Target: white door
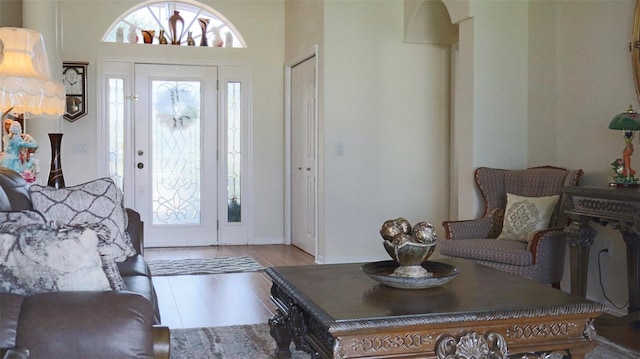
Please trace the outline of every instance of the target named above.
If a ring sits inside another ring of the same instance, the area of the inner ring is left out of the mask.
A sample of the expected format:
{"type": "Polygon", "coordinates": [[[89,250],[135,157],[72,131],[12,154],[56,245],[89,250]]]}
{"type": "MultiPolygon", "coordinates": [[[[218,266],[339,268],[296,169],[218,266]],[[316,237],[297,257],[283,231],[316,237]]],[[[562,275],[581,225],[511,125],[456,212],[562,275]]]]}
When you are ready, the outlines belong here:
{"type": "Polygon", "coordinates": [[[300,248],[309,254],[316,255],[317,226],[317,150],[316,95],[315,56],[291,68],[291,167],[292,171],[291,192],[291,236],[292,244],[300,248]]]}
{"type": "Polygon", "coordinates": [[[216,172],[217,160],[217,68],[213,66],[190,66],[135,64],[135,92],[137,96],[134,111],[134,196],[135,208],[140,211],[145,227],[145,246],[180,246],[217,244],[217,176],[216,172]]]}

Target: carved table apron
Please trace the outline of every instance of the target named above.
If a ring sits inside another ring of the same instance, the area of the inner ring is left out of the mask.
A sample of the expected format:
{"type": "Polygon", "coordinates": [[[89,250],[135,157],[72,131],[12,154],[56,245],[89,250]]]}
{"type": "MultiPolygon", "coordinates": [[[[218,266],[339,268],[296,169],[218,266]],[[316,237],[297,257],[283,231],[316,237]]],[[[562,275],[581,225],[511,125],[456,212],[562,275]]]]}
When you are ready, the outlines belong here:
{"type": "Polygon", "coordinates": [[[570,223],[565,229],[570,250],[571,284],[571,293],[585,297],[586,291],[589,255],[589,251],[597,232],[588,225],[592,220],[611,227],[620,231],[627,247],[627,273],[629,293],[629,302],[627,320],[633,323],[636,328],[640,328],[640,263],[640,189],[636,188],[614,187],[565,187],[561,190],[567,195],[567,208],[565,212],[570,218],[570,223]]]}
{"type": "Polygon", "coordinates": [[[581,358],[595,346],[593,319],[601,315],[606,306],[525,279],[462,259],[444,259],[439,261],[461,268],[460,274],[450,282],[439,287],[418,290],[396,289],[379,284],[368,277],[360,269],[361,264],[344,264],[278,267],[267,268],[266,272],[272,279],[271,295],[278,312],[269,322],[271,334],[277,342],[276,358],[290,358],[289,346],[292,341],[297,348],[311,353],[313,358],[383,358],[388,357],[419,358],[468,358],[482,354],[489,358],[560,358],[564,357],[581,358]]]}

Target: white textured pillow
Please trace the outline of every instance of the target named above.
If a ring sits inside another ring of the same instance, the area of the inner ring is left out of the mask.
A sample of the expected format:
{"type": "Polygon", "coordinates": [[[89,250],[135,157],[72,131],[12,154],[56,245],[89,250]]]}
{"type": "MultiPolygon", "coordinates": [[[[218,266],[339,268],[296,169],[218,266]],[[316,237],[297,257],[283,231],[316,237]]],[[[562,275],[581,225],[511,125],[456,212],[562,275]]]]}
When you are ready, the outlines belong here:
{"type": "Polygon", "coordinates": [[[103,224],[110,230],[113,239],[108,243],[111,247],[115,261],[121,262],[136,254],[126,229],[127,223],[126,211],[123,205],[123,194],[110,178],[102,178],[79,185],[59,189],[37,185],[31,185],[29,189],[30,195],[34,209],[40,212],[50,221],[59,221],[66,224],[98,223],[103,224]]]}
{"type": "Polygon", "coordinates": [[[5,292],[26,295],[44,292],[59,291],[78,291],[111,290],[112,286],[110,279],[106,274],[107,266],[99,251],[99,234],[86,226],[80,226],[56,228],[46,224],[24,224],[8,223],[0,226],[0,256],[3,260],[0,264],[0,292],[5,292]]]}
{"type": "Polygon", "coordinates": [[[509,193],[507,193],[507,204],[504,216],[502,232],[497,238],[517,241],[528,242],[532,239],[535,232],[547,228],[551,217],[560,195],[540,197],[524,197],[509,193]]]}

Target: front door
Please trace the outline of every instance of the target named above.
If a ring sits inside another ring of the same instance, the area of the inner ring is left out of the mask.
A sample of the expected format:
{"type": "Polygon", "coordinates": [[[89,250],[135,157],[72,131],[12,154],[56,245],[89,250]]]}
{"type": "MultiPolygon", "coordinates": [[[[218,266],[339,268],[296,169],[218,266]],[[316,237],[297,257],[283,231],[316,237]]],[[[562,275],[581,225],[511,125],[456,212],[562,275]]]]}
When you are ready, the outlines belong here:
{"type": "Polygon", "coordinates": [[[291,68],[291,167],[292,171],[291,192],[291,238],[292,244],[300,248],[309,254],[316,255],[317,226],[317,212],[316,208],[317,198],[317,171],[316,166],[317,160],[316,101],[315,56],[291,68]]]}
{"type": "Polygon", "coordinates": [[[135,208],[140,211],[144,224],[145,246],[189,246],[217,244],[217,148],[217,68],[213,66],[191,66],[135,64],[135,92],[137,96],[134,109],[134,176],[135,208]]]}

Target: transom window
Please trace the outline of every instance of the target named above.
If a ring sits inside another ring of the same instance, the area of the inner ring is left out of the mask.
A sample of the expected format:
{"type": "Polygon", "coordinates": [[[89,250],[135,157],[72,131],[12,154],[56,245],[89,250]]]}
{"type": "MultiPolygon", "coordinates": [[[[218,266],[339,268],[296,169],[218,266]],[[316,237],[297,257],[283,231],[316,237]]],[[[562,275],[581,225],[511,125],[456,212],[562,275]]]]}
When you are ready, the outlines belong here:
{"type": "Polygon", "coordinates": [[[152,37],[151,44],[160,44],[162,35],[170,46],[174,40],[169,22],[169,18],[177,11],[184,23],[178,22],[176,38],[180,40],[180,46],[186,46],[190,45],[197,46],[245,48],[246,44],[242,36],[228,19],[216,10],[193,0],[167,1],[150,0],[133,7],[127,12],[120,16],[108,29],[102,39],[102,42],[144,43],[144,36],[152,37]],[[203,34],[206,38],[204,42],[202,40],[203,34]]]}

